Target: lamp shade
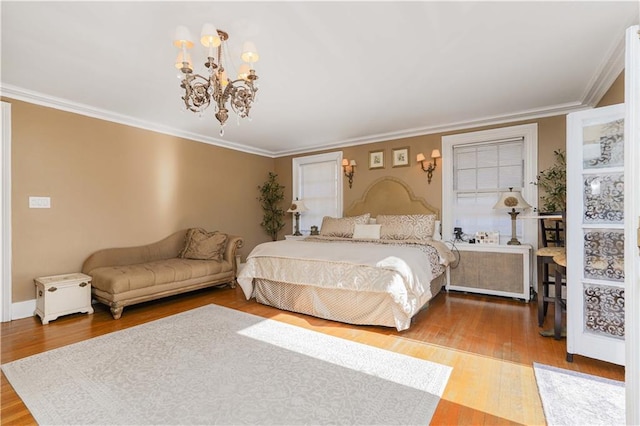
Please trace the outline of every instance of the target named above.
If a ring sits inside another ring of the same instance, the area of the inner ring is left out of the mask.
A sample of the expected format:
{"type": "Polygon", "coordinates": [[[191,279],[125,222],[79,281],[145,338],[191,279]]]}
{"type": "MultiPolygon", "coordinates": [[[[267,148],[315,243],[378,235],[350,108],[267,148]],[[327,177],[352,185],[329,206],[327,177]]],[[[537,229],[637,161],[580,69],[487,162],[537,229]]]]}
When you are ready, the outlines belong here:
{"type": "Polygon", "coordinates": [[[303,200],[294,200],[291,205],[287,212],[292,213],[301,213],[308,210],[304,204],[303,200]]]}
{"type": "Polygon", "coordinates": [[[502,210],[521,209],[525,209],[531,207],[524,199],[519,191],[514,191],[510,187],[510,191],[502,193],[498,201],[493,208],[502,210]]]}
{"type": "Polygon", "coordinates": [[[241,56],[242,60],[249,63],[254,63],[259,60],[259,56],[256,48],[254,43],[249,41],[245,41],[243,45],[243,50],[241,56]]]}
{"type": "Polygon", "coordinates": [[[420,154],[417,154],[416,160],[417,162],[421,162],[426,161],[426,159],[423,153],[418,153],[420,154]]]}
{"type": "Polygon", "coordinates": [[[347,159],[343,159],[342,162],[342,166],[348,166],[349,164],[349,160],[347,159]]]}
{"type": "Polygon", "coordinates": [[[441,153],[440,153],[439,149],[433,149],[431,154],[431,158],[439,158],[441,157],[441,153]]]}
{"type": "Polygon", "coordinates": [[[219,35],[214,25],[210,23],[205,23],[202,28],[201,32],[201,36],[200,40],[202,45],[206,47],[218,47],[221,43],[219,35]]]}
{"type": "Polygon", "coordinates": [[[182,48],[183,44],[188,49],[193,47],[193,39],[189,30],[186,26],[180,25],[176,29],[174,35],[173,43],[175,47],[182,48]]]}

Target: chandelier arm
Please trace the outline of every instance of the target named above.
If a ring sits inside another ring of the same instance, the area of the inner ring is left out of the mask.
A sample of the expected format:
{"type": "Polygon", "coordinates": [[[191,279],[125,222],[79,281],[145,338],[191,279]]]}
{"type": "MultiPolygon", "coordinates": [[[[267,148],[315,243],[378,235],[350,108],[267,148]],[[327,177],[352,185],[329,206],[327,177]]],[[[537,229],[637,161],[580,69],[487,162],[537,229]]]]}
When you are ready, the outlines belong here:
{"type": "Polygon", "coordinates": [[[211,85],[210,79],[207,78],[198,74],[191,74],[182,81],[181,87],[185,89],[185,94],[182,98],[187,108],[188,109],[193,112],[199,112],[208,107],[211,101],[211,94],[208,92],[211,85]]]}
{"type": "Polygon", "coordinates": [[[255,95],[257,90],[254,86],[251,81],[247,81],[243,79],[238,79],[231,82],[225,91],[226,100],[230,99],[230,103],[232,110],[242,118],[248,117],[252,105],[255,99],[255,95]]]}

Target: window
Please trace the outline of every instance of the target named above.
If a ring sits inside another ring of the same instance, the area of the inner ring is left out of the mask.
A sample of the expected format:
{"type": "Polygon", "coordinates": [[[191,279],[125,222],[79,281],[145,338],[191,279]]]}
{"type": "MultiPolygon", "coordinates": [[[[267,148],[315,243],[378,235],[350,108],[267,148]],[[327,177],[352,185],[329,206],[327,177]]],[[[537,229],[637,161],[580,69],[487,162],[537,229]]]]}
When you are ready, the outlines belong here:
{"type": "MultiPolygon", "coordinates": [[[[529,183],[535,181],[537,166],[537,125],[533,124],[481,131],[443,137],[443,239],[453,239],[453,227],[461,227],[463,233],[471,237],[480,231],[498,231],[500,235],[500,243],[505,244],[511,237],[511,218],[505,211],[492,209],[501,193],[511,188],[521,191],[524,198],[531,204],[536,204],[537,196],[537,188],[529,183]]],[[[537,235],[536,220],[516,220],[516,233],[520,241],[534,244],[537,235]]]]}
{"type": "Polygon", "coordinates": [[[341,217],[343,212],[342,185],[342,172],[341,168],[342,152],[331,153],[293,158],[293,199],[302,199],[308,210],[300,215],[300,231],[304,234],[308,234],[312,225],[321,227],[323,216],[341,217]]]}

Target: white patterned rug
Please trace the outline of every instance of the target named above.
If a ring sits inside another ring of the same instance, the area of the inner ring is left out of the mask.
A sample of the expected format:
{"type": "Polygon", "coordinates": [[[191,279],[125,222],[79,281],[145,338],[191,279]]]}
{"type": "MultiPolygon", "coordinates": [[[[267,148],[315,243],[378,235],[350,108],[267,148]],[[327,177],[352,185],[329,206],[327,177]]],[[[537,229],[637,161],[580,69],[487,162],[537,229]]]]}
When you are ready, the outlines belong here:
{"type": "Polygon", "coordinates": [[[125,424],[129,425],[164,424],[429,424],[451,372],[450,367],[353,342],[215,305],[209,305],[159,320],[18,360],[2,366],[4,373],[39,424],[125,424]]]}
{"type": "Polygon", "coordinates": [[[623,382],[608,379],[540,364],[534,362],[534,372],[546,419],[548,425],[625,425],[625,388],[623,382]]]}

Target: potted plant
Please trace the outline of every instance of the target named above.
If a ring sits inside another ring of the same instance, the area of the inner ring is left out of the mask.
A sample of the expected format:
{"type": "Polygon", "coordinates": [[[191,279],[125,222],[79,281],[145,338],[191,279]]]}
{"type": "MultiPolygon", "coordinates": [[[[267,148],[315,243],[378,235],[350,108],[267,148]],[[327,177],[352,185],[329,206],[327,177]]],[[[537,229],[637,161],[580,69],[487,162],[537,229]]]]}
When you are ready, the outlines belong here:
{"type": "Polygon", "coordinates": [[[540,172],[537,177],[537,185],[543,190],[543,194],[539,197],[542,204],[541,213],[564,213],[566,210],[566,155],[564,150],[560,149],[554,151],[555,163],[548,168],[540,172]]]}
{"type": "Polygon", "coordinates": [[[284,220],[285,211],[278,206],[284,199],[284,187],[277,182],[277,174],[269,172],[268,180],[262,185],[258,187],[260,194],[259,200],[264,213],[261,225],[268,235],[270,235],[273,241],[277,241],[278,233],[285,225],[284,220]]]}

